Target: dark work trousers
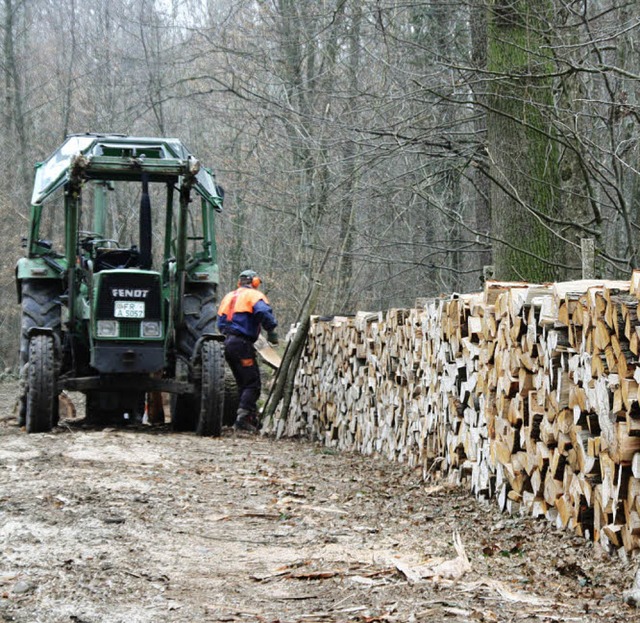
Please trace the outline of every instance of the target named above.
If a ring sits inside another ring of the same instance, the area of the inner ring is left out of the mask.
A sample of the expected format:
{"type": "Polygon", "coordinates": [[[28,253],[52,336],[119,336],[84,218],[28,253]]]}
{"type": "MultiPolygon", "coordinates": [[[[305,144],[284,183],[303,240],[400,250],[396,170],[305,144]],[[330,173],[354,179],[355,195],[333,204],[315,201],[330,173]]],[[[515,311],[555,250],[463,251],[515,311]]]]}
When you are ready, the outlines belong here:
{"type": "Polygon", "coordinates": [[[238,386],[239,398],[239,408],[247,410],[251,413],[257,413],[256,403],[260,395],[261,387],[260,373],[256,358],[256,351],[252,342],[236,335],[228,335],[225,340],[225,357],[232,371],[238,386]]]}

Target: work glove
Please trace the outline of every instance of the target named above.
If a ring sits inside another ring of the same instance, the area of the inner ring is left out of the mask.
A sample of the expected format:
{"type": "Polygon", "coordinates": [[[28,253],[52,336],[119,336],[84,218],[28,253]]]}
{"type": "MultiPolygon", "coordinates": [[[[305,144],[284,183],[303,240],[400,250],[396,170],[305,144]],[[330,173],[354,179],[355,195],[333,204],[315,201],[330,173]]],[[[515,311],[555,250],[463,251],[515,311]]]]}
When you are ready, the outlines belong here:
{"type": "Polygon", "coordinates": [[[277,345],[279,341],[278,336],[278,334],[274,331],[269,331],[267,334],[267,340],[270,344],[275,345],[277,345]]]}

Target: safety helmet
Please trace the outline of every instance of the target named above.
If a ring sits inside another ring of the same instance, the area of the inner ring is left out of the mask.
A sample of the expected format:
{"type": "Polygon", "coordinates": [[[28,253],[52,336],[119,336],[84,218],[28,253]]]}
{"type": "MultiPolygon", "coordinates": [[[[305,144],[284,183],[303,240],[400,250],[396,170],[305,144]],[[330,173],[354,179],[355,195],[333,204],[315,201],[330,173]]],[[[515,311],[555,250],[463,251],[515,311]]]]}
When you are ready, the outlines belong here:
{"type": "Polygon", "coordinates": [[[241,286],[250,286],[254,288],[258,288],[261,284],[261,280],[257,273],[250,269],[248,269],[241,272],[239,276],[238,285],[241,286]]]}

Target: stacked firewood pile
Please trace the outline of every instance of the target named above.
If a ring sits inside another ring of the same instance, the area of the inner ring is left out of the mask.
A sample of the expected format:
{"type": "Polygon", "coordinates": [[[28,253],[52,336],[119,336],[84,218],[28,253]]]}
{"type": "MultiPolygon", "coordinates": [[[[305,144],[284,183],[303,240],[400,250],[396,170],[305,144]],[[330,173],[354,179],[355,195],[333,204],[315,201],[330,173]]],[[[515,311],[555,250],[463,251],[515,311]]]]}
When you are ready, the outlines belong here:
{"type": "Polygon", "coordinates": [[[312,318],[306,347],[298,369],[290,408],[266,423],[266,429],[278,435],[309,434],[336,448],[378,454],[422,468],[424,475],[446,475],[468,483],[475,495],[496,499],[503,510],[545,517],[560,526],[601,542],[606,548],[640,549],[640,406],[638,402],[640,338],[637,310],[640,293],[640,273],[634,272],[630,281],[581,281],[541,285],[521,283],[488,282],[483,293],[425,301],[415,308],[356,314],[352,317],[312,318]]]}

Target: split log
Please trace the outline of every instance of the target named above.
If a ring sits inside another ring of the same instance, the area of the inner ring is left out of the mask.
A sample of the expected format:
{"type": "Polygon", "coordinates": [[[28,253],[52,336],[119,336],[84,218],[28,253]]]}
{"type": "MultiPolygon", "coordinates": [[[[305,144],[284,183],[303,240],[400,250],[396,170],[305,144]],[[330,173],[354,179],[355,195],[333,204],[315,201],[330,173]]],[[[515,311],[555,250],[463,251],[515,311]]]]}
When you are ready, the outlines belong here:
{"type": "Polygon", "coordinates": [[[483,292],[421,301],[413,308],[370,313],[360,312],[353,317],[310,318],[307,342],[297,366],[288,409],[280,411],[271,426],[277,434],[309,434],[336,448],[378,454],[422,468],[424,476],[444,475],[468,484],[476,496],[495,497],[502,509],[546,517],[558,525],[597,540],[611,548],[637,549],[640,536],[640,407],[638,402],[640,333],[637,326],[637,305],[640,298],[640,273],[635,271],[631,281],[582,280],[549,285],[489,281],[483,292]]]}

